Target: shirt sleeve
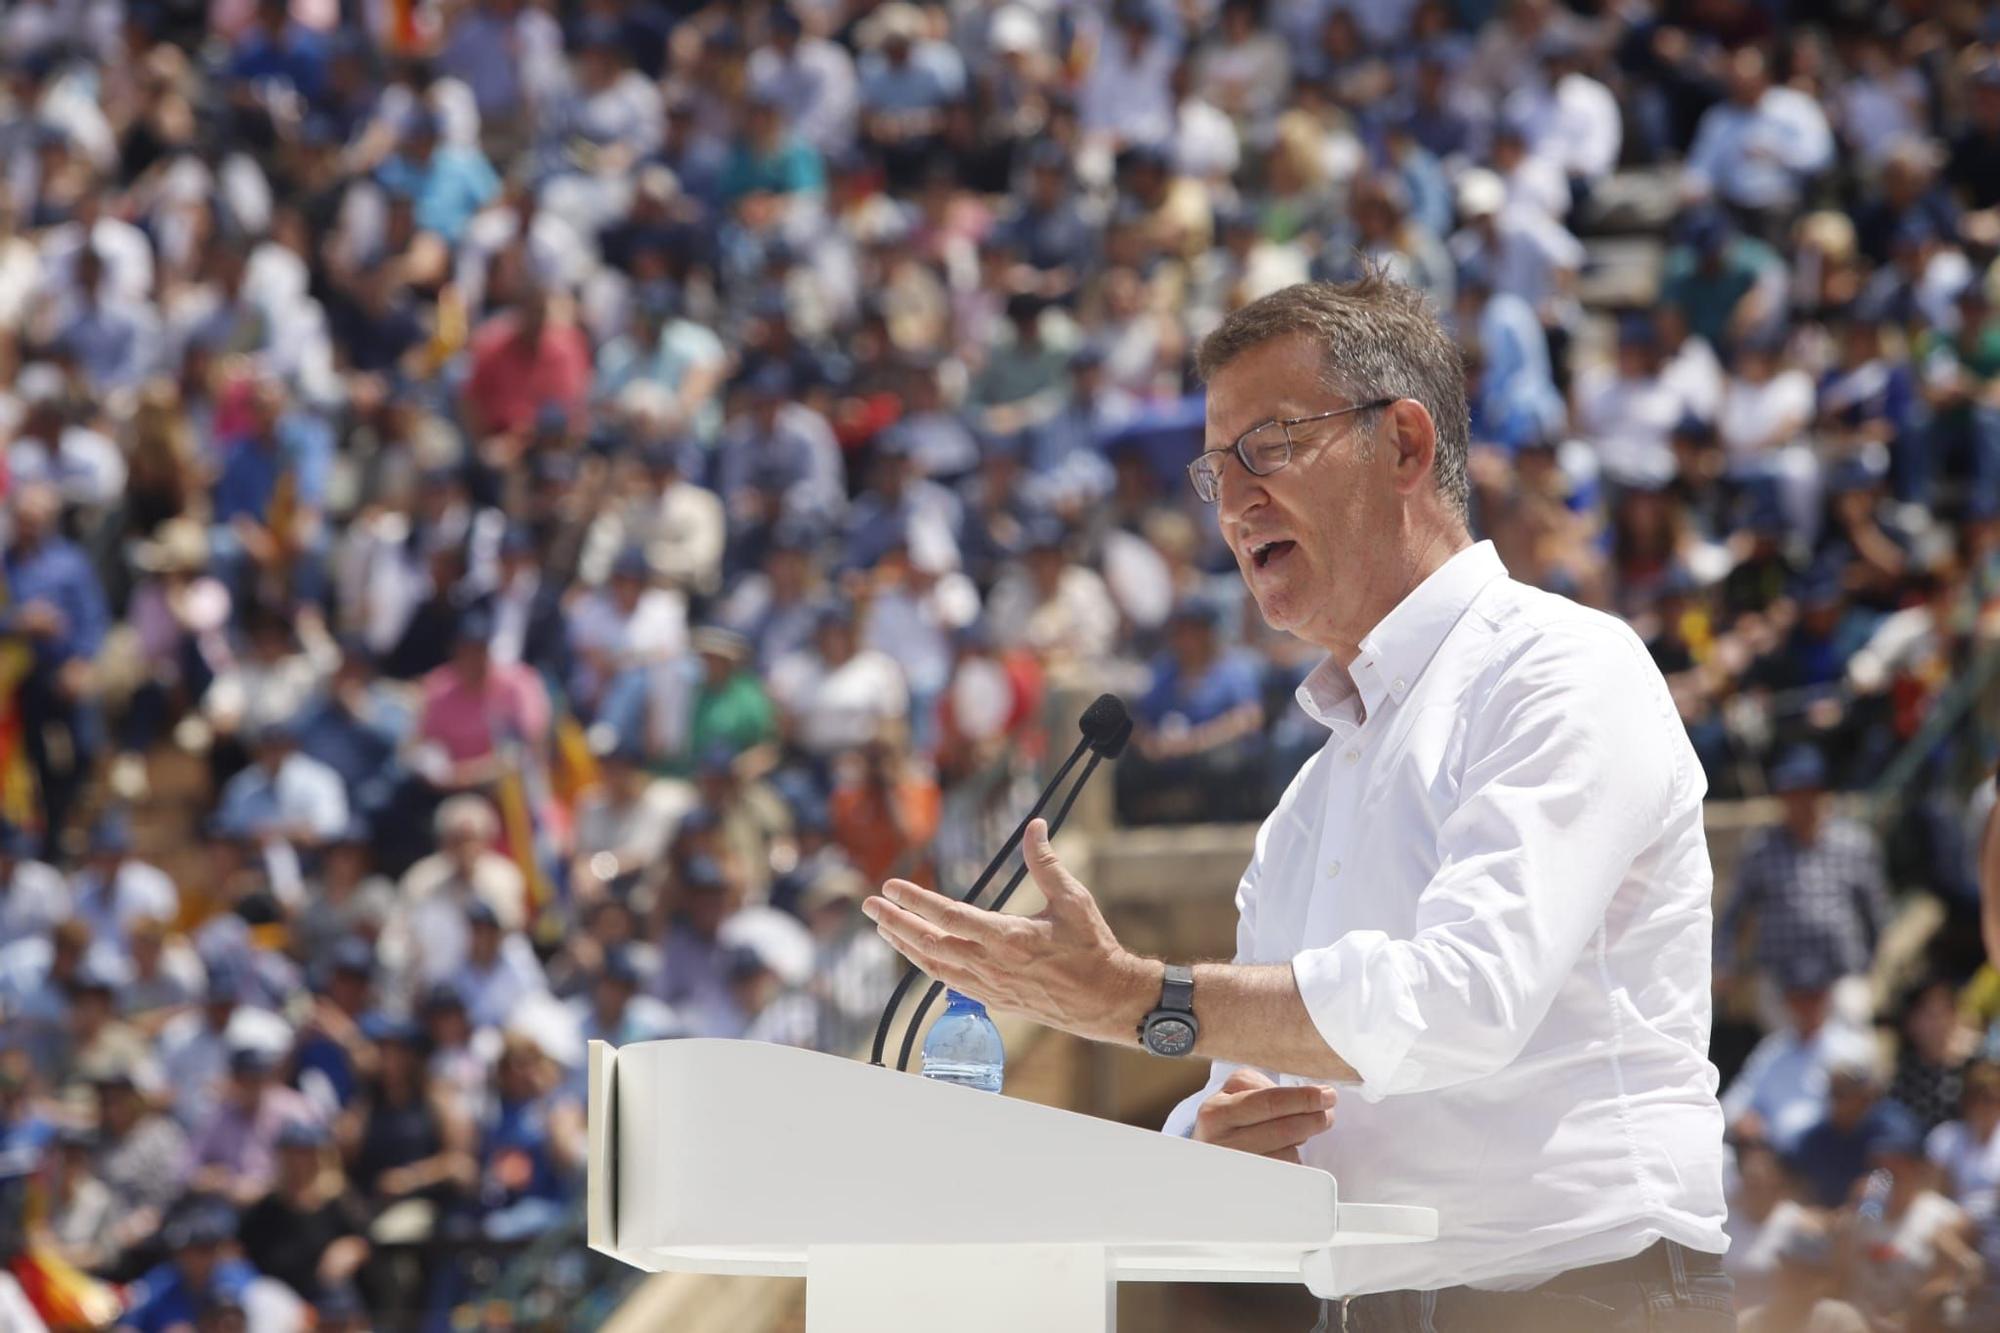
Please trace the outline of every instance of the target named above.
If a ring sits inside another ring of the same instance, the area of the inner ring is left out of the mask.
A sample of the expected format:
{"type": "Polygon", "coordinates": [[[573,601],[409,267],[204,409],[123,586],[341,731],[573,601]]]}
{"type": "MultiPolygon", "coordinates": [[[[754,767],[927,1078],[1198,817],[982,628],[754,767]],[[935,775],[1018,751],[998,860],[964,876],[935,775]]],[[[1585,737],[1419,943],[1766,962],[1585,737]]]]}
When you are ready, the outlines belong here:
{"type": "Polygon", "coordinates": [[[1535,1032],[1590,939],[1601,931],[1608,904],[1637,856],[1661,829],[1683,774],[1684,759],[1675,746],[1680,725],[1663,682],[1635,638],[1607,626],[1542,628],[1471,687],[1482,697],[1470,715],[1459,801],[1437,830],[1440,867],[1418,897],[1414,934],[1402,940],[1374,930],[1357,931],[1293,958],[1295,976],[1311,1017],[1330,1048],[1358,1072],[1365,1099],[1448,1087],[1491,1074],[1511,1062],[1535,1032]]]}

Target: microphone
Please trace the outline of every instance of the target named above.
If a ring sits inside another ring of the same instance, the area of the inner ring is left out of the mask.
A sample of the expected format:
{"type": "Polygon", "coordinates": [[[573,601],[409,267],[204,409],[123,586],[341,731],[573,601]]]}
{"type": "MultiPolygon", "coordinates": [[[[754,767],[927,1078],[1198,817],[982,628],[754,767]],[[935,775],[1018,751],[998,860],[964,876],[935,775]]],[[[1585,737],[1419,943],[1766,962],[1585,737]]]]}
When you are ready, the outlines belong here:
{"type": "MultiPolygon", "coordinates": [[[[1040,815],[1087,750],[1092,758],[1062,806],[1050,830],[1053,837],[1091,771],[1106,757],[1116,758],[1130,738],[1134,726],[1124,702],[1108,692],[1097,697],[1079,716],[1081,738],[1002,846],[959,900],[975,906],[978,896],[1019,847],[1029,824],[1040,815]]],[[[882,1011],[872,1045],[870,1064],[881,1066],[894,1014],[921,971],[909,964],[882,1011]]],[[[1027,871],[1024,863],[989,911],[999,909],[1027,871]]],[[[917,1026],[912,1022],[897,1068],[904,1068],[917,1026]]],[[[919,1021],[940,988],[936,986],[917,1011],[919,1021]]]]}

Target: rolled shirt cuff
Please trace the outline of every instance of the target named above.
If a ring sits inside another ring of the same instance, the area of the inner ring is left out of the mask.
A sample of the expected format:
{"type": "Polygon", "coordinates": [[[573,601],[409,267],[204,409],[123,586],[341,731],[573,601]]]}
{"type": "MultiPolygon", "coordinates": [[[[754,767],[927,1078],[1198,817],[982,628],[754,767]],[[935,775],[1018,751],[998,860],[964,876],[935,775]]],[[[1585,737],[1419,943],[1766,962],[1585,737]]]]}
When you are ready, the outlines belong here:
{"type": "Polygon", "coordinates": [[[1417,1083],[1421,1074],[1410,1052],[1427,1028],[1409,979],[1404,976],[1392,940],[1381,931],[1353,931],[1326,947],[1301,951],[1292,960],[1295,981],[1314,1026],[1333,1053],[1354,1069],[1361,1079],[1360,1094],[1373,1102],[1417,1083]]]}

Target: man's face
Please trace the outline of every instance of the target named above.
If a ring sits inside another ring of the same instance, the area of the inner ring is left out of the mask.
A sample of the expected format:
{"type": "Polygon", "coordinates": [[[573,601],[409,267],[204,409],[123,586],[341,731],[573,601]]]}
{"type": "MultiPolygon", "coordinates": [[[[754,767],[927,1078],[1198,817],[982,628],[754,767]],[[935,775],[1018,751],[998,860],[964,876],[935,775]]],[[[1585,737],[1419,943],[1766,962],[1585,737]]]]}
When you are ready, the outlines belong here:
{"type": "MultiPolygon", "coordinates": [[[[1266,477],[1252,476],[1233,453],[1223,461],[1217,523],[1267,624],[1326,647],[1357,639],[1369,626],[1358,625],[1371,584],[1381,580],[1403,518],[1390,471],[1394,449],[1374,447],[1373,437],[1384,429],[1384,416],[1365,413],[1294,426],[1291,463],[1266,477]],[[1253,552],[1272,540],[1281,544],[1261,561],[1253,552]]],[[[1208,388],[1205,449],[1230,448],[1243,433],[1263,423],[1347,407],[1321,385],[1318,350],[1304,336],[1288,336],[1250,349],[1216,375],[1208,388]]]]}

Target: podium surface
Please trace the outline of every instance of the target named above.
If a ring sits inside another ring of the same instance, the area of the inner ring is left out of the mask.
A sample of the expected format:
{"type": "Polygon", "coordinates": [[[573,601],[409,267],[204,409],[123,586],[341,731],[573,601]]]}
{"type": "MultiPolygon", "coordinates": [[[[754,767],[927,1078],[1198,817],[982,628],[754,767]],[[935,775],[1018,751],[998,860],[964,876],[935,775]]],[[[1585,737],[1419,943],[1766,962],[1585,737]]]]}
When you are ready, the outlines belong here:
{"type": "Polygon", "coordinates": [[[645,1270],[808,1277],[808,1333],[1000,1332],[1027,1329],[1066,1333],[1110,1328],[1121,1281],[1303,1282],[1321,1295],[1336,1295],[1335,1251],[1357,1246],[1419,1242],[1437,1234],[1434,1209],[1341,1201],[1333,1176],[1320,1171],[808,1051],[752,1042],[682,1039],[590,1048],[587,1230],[591,1247],[645,1270]]]}

